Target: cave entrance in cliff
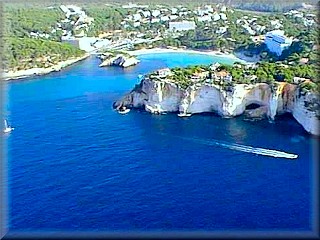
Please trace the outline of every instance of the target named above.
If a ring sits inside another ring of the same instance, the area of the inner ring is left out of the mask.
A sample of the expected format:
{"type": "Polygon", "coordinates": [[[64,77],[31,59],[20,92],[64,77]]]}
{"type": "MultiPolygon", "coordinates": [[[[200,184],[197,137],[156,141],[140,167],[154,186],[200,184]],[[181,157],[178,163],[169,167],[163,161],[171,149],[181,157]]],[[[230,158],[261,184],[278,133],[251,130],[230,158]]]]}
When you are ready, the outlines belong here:
{"type": "Polygon", "coordinates": [[[260,107],[261,107],[261,105],[256,103],[252,103],[246,106],[246,110],[251,110],[256,109],[260,107]]]}

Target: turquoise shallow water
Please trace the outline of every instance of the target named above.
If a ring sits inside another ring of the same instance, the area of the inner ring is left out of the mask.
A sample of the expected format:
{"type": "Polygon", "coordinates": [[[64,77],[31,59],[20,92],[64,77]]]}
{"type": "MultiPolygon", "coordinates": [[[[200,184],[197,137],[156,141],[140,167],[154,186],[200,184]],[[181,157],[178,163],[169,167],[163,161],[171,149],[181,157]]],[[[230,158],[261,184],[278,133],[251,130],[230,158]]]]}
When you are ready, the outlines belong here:
{"type": "Polygon", "coordinates": [[[157,116],[134,110],[126,115],[120,115],[112,109],[112,103],[133,87],[138,81],[137,76],[162,67],[185,66],[191,64],[206,64],[223,59],[203,55],[171,54],[140,55],[141,64],[128,69],[111,68],[98,68],[98,59],[90,58],[63,71],[22,81],[8,82],[6,89],[9,99],[6,105],[6,116],[15,129],[10,135],[5,136],[8,143],[9,203],[10,230],[90,230],[94,231],[133,230],[281,230],[310,230],[312,219],[312,185],[313,173],[312,146],[315,142],[293,118],[286,116],[276,119],[275,124],[265,121],[251,122],[239,117],[231,119],[223,119],[211,114],[196,115],[183,119],[171,114],[157,116]],[[295,161],[253,154],[222,147],[212,142],[223,142],[283,151],[300,155],[295,161]]]}

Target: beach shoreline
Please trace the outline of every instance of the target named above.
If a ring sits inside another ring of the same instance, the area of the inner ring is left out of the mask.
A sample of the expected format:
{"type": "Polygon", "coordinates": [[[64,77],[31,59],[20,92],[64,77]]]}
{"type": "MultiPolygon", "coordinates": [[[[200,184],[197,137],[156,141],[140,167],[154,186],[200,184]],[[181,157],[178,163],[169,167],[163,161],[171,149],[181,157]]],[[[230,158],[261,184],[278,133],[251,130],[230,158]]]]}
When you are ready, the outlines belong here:
{"type": "Polygon", "coordinates": [[[82,56],[77,58],[73,58],[65,61],[60,62],[53,66],[46,68],[33,68],[24,70],[14,71],[3,72],[2,75],[2,80],[8,81],[15,80],[19,80],[34,76],[50,74],[48,73],[59,71],[67,67],[85,59],[89,57],[91,55],[87,53],[86,54],[82,56]]]}
{"type": "Polygon", "coordinates": [[[179,48],[175,49],[169,48],[153,48],[149,49],[141,49],[137,50],[127,51],[125,52],[131,55],[137,56],[147,54],[166,53],[182,53],[199,54],[211,56],[215,56],[232,59],[242,62],[246,62],[245,60],[238,57],[232,53],[225,53],[218,51],[212,51],[214,50],[208,51],[202,51],[187,49],[183,49],[179,48]]]}

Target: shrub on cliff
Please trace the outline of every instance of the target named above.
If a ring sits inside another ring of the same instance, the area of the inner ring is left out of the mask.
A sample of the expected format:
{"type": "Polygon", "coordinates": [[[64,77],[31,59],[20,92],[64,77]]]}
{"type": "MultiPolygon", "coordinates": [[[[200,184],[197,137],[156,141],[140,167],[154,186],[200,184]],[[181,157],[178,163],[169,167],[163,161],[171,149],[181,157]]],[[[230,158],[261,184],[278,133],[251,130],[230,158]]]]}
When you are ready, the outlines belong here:
{"type": "Polygon", "coordinates": [[[318,85],[315,83],[311,81],[306,81],[304,82],[299,85],[302,91],[307,91],[305,92],[309,91],[316,92],[320,92],[319,85],[318,85]]]}

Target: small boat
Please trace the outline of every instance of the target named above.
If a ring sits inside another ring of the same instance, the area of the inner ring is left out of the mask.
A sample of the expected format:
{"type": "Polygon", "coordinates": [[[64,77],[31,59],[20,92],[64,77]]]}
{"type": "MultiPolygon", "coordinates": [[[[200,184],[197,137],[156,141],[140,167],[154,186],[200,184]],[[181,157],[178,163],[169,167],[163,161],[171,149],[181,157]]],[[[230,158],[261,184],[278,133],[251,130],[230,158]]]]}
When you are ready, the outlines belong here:
{"type": "Polygon", "coordinates": [[[118,110],[118,113],[122,114],[126,114],[126,113],[130,112],[130,109],[128,109],[124,107],[124,108],[118,110]]]}
{"type": "Polygon", "coordinates": [[[14,131],[14,128],[8,125],[7,120],[4,120],[5,127],[3,131],[4,133],[8,133],[12,131],[13,129],[14,131]]]}
{"type": "Polygon", "coordinates": [[[158,115],[162,113],[157,105],[154,107],[154,108],[148,105],[145,105],[145,109],[148,111],[153,114],[157,114],[158,115]]]}
{"type": "Polygon", "coordinates": [[[179,113],[178,116],[181,117],[188,117],[192,115],[191,113],[179,113]]]}

